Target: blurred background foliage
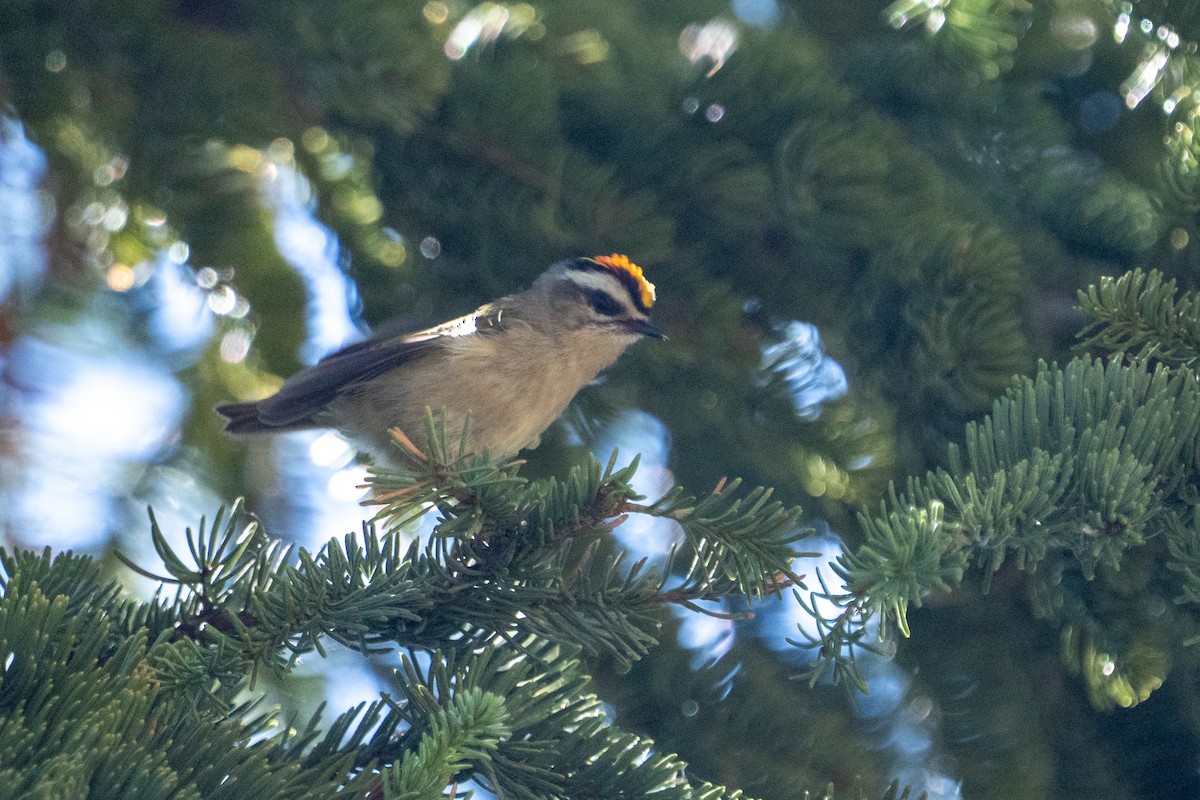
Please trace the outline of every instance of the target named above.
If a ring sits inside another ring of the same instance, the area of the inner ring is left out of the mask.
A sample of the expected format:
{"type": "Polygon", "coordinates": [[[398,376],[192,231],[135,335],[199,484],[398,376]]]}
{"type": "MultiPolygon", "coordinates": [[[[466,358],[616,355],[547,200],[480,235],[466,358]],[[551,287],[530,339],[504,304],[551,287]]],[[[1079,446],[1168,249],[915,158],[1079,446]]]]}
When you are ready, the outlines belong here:
{"type": "MultiPolygon", "coordinates": [[[[856,509],[879,502],[889,481],[946,463],[946,447],[1037,359],[1065,359],[1084,320],[1074,308],[1077,288],[1137,266],[1152,266],[1196,289],[1200,159],[1196,94],[1197,3],[1044,0],[629,2],[466,3],[455,0],[6,0],[0,7],[0,516],[8,545],[139,552],[148,546],[142,507],[189,522],[217,501],[244,494],[273,534],[312,544],[358,526],[362,467],[339,439],[317,434],[245,443],[222,436],[214,402],[265,395],[296,369],[372,328],[431,323],[523,286],[555,259],[580,254],[627,252],[658,286],[666,345],[640,345],[579,400],[529,457],[531,474],[558,473],[590,451],[644,452],[647,492],[681,482],[697,493],[733,474],[806,508],[826,559],[858,541],[856,509]]],[[[864,668],[872,692],[851,705],[839,689],[788,682],[808,655],[783,643],[796,618],[785,602],[738,626],[670,620],[662,648],[627,672],[594,664],[616,719],[690,761],[694,776],[779,799],[828,782],[883,787],[894,775],[937,798],[1173,798],[1199,794],[1200,704],[1193,690],[1195,660],[1164,645],[1152,576],[1134,564],[1091,583],[999,572],[988,593],[965,588],[912,613],[914,639],[864,668]],[[1115,680],[1104,656],[1114,643],[1141,656],[1115,680]]],[[[376,691],[370,671],[330,688],[318,664],[282,701],[311,706],[329,694],[338,709],[376,691]]]]}

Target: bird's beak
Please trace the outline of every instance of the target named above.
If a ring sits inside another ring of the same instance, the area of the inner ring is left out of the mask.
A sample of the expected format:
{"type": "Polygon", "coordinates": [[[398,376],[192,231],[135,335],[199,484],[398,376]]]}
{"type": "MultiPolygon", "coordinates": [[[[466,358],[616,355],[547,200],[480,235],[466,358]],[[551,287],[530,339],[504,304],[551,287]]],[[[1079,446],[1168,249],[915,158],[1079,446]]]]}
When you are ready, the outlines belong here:
{"type": "Polygon", "coordinates": [[[632,320],[627,322],[625,326],[628,331],[637,335],[660,340],[666,340],[667,336],[647,320],[632,320]]]}

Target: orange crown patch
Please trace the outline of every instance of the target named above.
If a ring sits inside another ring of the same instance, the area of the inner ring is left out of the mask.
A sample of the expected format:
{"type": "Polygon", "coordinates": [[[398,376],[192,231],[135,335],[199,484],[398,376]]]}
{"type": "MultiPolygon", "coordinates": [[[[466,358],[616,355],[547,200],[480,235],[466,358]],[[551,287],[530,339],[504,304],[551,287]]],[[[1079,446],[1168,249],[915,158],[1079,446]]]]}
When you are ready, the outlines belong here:
{"type": "Polygon", "coordinates": [[[632,280],[633,285],[636,289],[636,296],[643,308],[647,310],[653,306],[656,298],[654,285],[645,278],[642,268],[631,261],[627,256],[615,253],[608,256],[596,256],[585,260],[589,261],[605,268],[619,277],[629,276],[623,280],[632,280]]]}

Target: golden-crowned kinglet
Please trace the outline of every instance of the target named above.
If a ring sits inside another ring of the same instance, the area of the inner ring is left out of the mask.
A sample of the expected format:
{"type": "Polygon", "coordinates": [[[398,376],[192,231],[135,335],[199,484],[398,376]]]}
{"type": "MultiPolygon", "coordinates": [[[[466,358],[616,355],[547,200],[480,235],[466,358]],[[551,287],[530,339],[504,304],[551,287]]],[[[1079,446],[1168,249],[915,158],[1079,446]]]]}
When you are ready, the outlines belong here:
{"type": "Polygon", "coordinates": [[[464,316],[421,331],[395,336],[377,336],[349,346],[288,378],[276,394],[260,401],[219,405],[216,410],[228,419],[226,431],[234,434],[334,427],[378,460],[393,461],[396,450],[388,430],[397,426],[418,446],[424,444],[426,407],[444,415],[448,442],[455,446],[469,416],[466,452],[513,453],[535,440],[564,410],[575,394],[642,337],[665,338],[649,321],[648,313],[655,299],[654,287],[626,256],[616,255],[571,259],[554,264],[524,292],[505,296],[464,316]]]}

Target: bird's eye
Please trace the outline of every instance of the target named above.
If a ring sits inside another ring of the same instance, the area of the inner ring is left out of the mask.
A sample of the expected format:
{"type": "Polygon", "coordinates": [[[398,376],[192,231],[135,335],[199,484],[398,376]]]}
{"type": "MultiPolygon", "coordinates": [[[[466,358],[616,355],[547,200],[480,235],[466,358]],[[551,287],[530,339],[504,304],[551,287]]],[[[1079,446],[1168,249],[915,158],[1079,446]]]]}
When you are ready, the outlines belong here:
{"type": "Polygon", "coordinates": [[[624,310],[620,303],[605,292],[598,290],[594,290],[588,294],[588,302],[592,309],[597,313],[606,316],[616,316],[622,313],[624,310]]]}

